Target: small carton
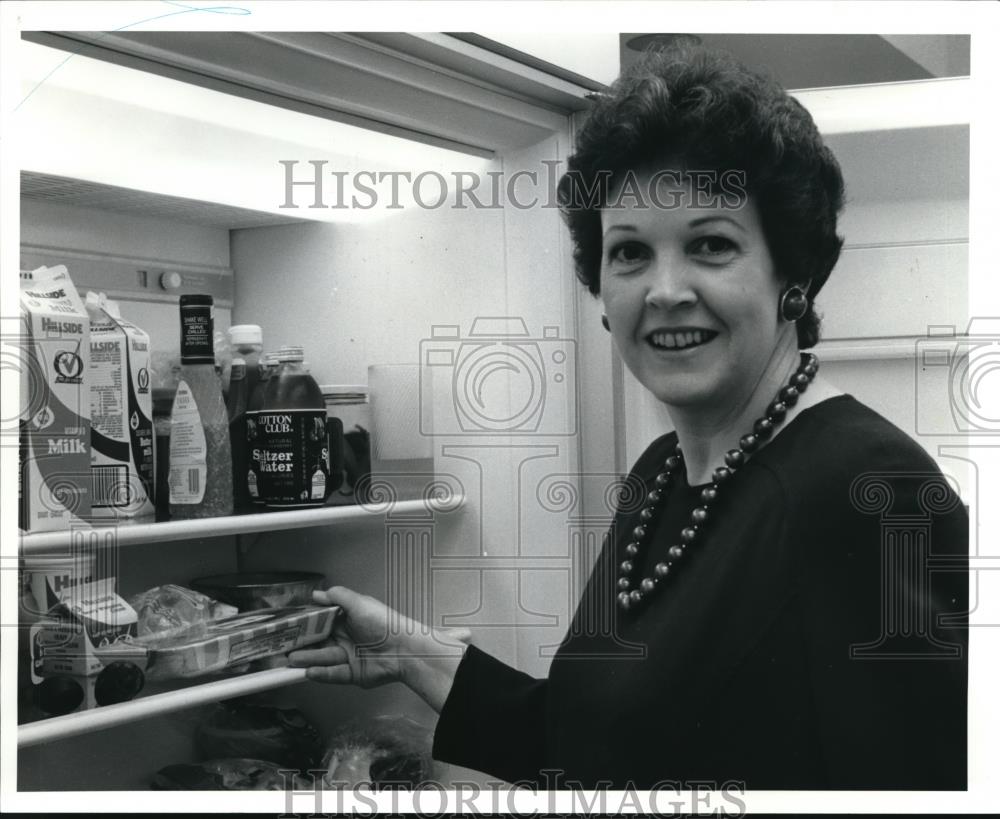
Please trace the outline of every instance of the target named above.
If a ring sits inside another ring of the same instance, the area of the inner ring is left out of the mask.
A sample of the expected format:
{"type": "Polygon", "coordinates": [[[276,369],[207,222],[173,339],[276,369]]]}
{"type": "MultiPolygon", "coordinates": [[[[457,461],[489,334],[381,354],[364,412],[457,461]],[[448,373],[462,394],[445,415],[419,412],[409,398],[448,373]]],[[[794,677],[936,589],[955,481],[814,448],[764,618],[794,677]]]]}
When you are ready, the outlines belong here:
{"type": "Polygon", "coordinates": [[[69,588],[62,596],[59,604],[50,611],[45,618],[33,625],[30,632],[33,681],[38,683],[43,677],[58,674],[89,676],[99,673],[104,666],[97,653],[97,649],[124,640],[134,638],[137,630],[137,614],[115,591],[116,578],[110,577],[69,588]]]}
{"type": "Polygon", "coordinates": [[[27,532],[64,530],[90,516],[90,510],[89,318],[64,265],[22,273],[20,298],[23,332],[20,367],[21,373],[19,472],[19,526],[27,532]]]}
{"type": "Polygon", "coordinates": [[[154,463],[153,448],[152,399],[150,384],[150,342],[148,334],[120,316],[115,303],[98,294],[88,291],[85,306],[90,318],[90,346],[89,397],[91,432],[92,509],[95,517],[134,518],[154,515],[153,492],[154,463]]]}
{"type": "MultiPolygon", "coordinates": [[[[94,582],[95,553],[82,550],[76,553],[66,554],[31,554],[23,556],[22,563],[25,583],[31,594],[29,615],[44,616],[52,608],[57,605],[69,589],[77,585],[94,582]]],[[[26,606],[30,604],[26,601],[22,604],[26,606]]]]}

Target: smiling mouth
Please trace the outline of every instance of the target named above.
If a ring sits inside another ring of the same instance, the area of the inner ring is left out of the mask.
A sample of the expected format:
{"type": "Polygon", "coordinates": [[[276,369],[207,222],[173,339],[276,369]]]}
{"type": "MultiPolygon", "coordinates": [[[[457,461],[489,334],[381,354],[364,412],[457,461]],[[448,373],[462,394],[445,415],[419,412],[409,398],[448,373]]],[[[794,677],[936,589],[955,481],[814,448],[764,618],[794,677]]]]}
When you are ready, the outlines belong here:
{"type": "Polygon", "coordinates": [[[648,334],[647,339],[651,345],[658,349],[679,351],[693,348],[704,345],[713,339],[719,334],[713,331],[697,329],[673,332],[669,331],[658,331],[648,334]]]}

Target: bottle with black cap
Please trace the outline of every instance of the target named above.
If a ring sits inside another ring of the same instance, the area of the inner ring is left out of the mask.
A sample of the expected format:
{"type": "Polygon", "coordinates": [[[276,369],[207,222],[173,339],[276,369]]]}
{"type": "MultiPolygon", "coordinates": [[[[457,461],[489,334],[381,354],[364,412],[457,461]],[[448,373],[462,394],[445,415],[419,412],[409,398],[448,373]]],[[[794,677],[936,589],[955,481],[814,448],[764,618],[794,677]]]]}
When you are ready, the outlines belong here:
{"type": "Polygon", "coordinates": [[[220,379],[216,371],[213,345],[214,305],[211,295],[182,295],[180,299],[181,339],[181,371],[172,409],[171,420],[169,490],[171,519],[187,519],[230,515],[233,511],[232,461],[227,408],[224,403],[220,379]]]}

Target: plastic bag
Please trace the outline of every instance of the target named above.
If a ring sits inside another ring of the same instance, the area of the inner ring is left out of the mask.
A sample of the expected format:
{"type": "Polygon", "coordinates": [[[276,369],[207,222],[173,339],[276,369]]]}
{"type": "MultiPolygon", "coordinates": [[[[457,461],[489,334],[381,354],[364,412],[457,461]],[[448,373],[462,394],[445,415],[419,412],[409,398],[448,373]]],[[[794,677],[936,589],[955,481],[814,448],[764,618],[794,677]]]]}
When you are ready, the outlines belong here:
{"type": "Polygon", "coordinates": [[[176,764],[160,769],[152,778],[151,786],[152,790],[284,790],[290,786],[297,787],[297,779],[291,775],[280,773],[282,766],[264,760],[233,758],[211,760],[196,764],[176,764]]]}
{"type": "Polygon", "coordinates": [[[230,700],[216,705],[211,714],[197,729],[195,740],[199,754],[205,759],[241,757],[269,761],[287,768],[304,772],[318,768],[323,756],[323,747],[319,734],[299,710],[247,702],[243,700],[230,700]]]}
{"type": "Polygon", "coordinates": [[[153,588],[129,598],[128,602],[138,616],[137,637],[147,644],[184,634],[197,634],[207,623],[234,615],[239,612],[235,607],[219,602],[199,592],[178,585],[168,584],[153,588]]]}
{"type": "Polygon", "coordinates": [[[432,731],[404,715],[387,715],[347,724],[332,737],[321,767],[327,769],[322,781],[325,788],[348,788],[359,783],[370,783],[374,789],[397,788],[411,788],[433,778],[432,731]]]}

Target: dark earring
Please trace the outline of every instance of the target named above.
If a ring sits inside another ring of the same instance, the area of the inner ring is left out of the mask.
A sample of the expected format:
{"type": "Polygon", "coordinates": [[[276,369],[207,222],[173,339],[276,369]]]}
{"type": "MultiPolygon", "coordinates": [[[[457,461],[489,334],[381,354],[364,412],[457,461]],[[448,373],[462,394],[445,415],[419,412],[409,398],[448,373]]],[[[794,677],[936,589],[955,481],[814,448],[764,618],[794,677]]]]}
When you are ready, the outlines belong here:
{"type": "Polygon", "coordinates": [[[601,322],[605,330],[610,331],[610,327],[607,315],[602,315],[601,322]]]}
{"type": "Polygon", "coordinates": [[[797,285],[793,285],[784,291],[781,297],[780,304],[780,312],[782,319],[788,322],[793,322],[798,320],[805,316],[809,306],[808,298],[804,290],[797,285]]]}

